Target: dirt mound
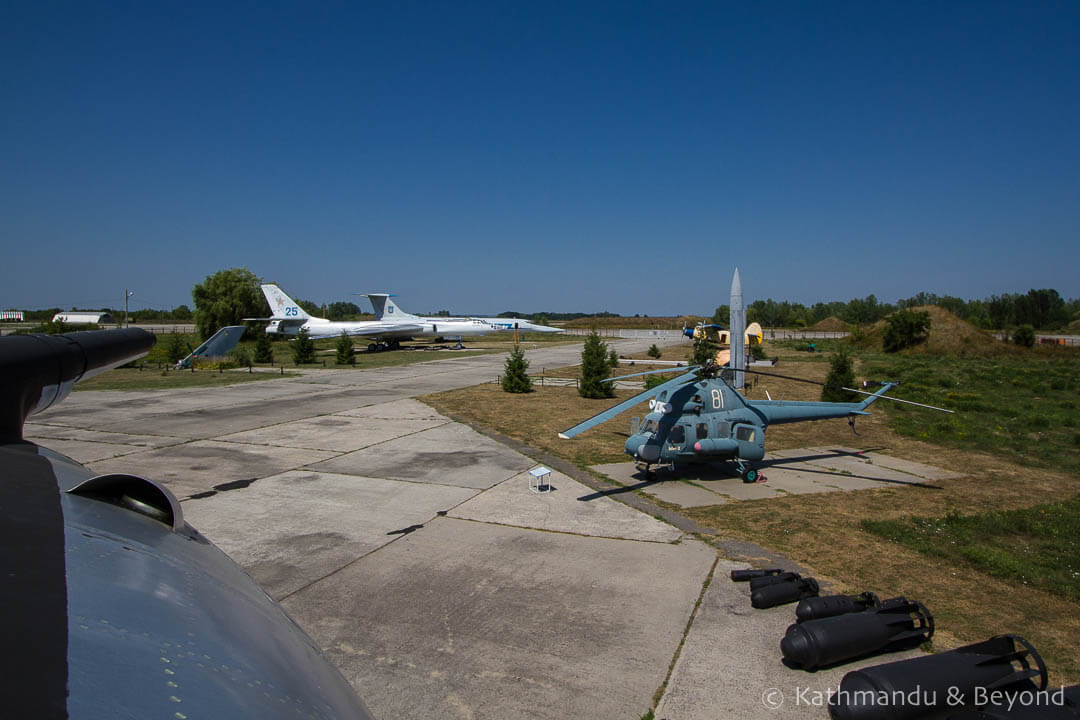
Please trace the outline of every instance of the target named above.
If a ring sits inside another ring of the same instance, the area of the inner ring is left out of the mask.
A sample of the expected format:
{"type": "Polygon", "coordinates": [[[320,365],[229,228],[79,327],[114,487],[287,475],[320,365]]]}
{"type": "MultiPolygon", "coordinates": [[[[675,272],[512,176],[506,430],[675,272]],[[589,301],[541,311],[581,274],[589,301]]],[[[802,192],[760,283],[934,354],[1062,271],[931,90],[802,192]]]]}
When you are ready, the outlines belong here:
{"type": "Polygon", "coordinates": [[[849,325],[838,318],[834,316],[830,316],[807,328],[808,330],[826,332],[845,332],[849,330],[849,325]]]}
{"type": "MultiPolygon", "coordinates": [[[[982,354],[1001,350],[1003,344],[989,333],[979,329],[950,312],[938,306],[929,305],[912,308],[915,312],[927,312],[931,319],[928,341],[902,351],[909,353],[956,354],[982,354]]],[[[883,320],[853,333],[853,342],[863,347],[881,348],[888,320],[883,320]]]]}

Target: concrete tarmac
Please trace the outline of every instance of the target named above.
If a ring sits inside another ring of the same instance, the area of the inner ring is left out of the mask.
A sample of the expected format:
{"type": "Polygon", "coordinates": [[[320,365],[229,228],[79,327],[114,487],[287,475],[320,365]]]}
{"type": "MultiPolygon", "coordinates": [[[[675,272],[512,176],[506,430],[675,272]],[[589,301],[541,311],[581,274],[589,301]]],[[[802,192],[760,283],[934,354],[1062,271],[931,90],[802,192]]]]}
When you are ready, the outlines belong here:
{"type": "MultiPolygon", "coordinates": [[[[775,717],[760,699],[767,687],[787,687],[802,676],[779,663],[778,642],[794,610],[750,611],[746,589],[727,580],[727,569],[741,565],[718,559],[713,547],[555,471],[549,493],[530,492],[528,471],[537,461],[441,415],[411,397],[494,380],[501,372],[505,355],[448,359],[382,370],[305,371],[303,376],[211,389],[146,392],[82,392],[26,423],[26,438],[71,456],[98,472],[125,471],[163,481],[181,500],[185,518],[224,550],[275,597],[339,666],[377,718],[638,718],[648,710],[679,652],[656,718],[775,717]]],[[[527,351],[532,367],[559,367],[579,362],[580,344],[527,351]]],[[[645,351],[655,338],[614,342],[620,354],[645,351]]],[[[826,717],[823,709],[799,715],[826,717]]]]}

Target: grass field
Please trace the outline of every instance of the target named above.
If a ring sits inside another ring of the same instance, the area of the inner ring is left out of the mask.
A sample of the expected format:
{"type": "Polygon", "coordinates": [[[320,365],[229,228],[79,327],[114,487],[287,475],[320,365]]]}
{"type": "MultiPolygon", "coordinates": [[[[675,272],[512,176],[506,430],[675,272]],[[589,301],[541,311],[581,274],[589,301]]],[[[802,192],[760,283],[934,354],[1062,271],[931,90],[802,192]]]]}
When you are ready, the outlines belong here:
{"type": "MultiPolygon", "coordinates": [[[[955,416],[883,402],[873,405],[873,416],[859,418],[855,437],[843,419],[777,426],[768,429],[768,449],[837,445],[867,449],[940,467],[964,475],[929,486],[893,487],[840,494],[799,495],[682,510],[685,515],[725,537],[749,540],[781,553],[810,568],[836,592],[876,591],[881,597],[902,595],[924,602],[936,616],[935,647],[952,647],[1010,631],[1027,637],[1047,659],[1053,683],[1080,683],[1080,668],[1073,638],[1080,636],[1080,601],[1071,592],[1054,589],[1080,566],[1074,533],[1078,514],[1080,442],[1075,439],[1080,412],[1075,403],[1080,381],[1080,352],[1049,348],[1020,353],[1007,347],[999,354],[911,354],[894,356],[858,349],[856,371],[858,378],[902,380],[895,396],[957,409],[955,416]],[[968,553],[930,554],[899,529],[924,525],[966,527],[956,519],[969,518],[968,553]],[[1053,518],[1051,523],[1031,523],[1045,511],[1053,518]],[[1063,534],[1048,539],[1044,532],[1055,527],[1063,534]],[[1036,560],[1043,556],[1055,558],[1048,564],[1036,560]],[[1055,568],[1070,568],[1062,578],[1055,568]]],[[[434,407],[568,459],[581,467],[627,459],[622,450],[632,416],[645,414],[647,407],[627,412],[569,441],[557,439],[557,433],[632,395],[628,390],[607,401],[580,399],[573,387],[543,388],[528,395],[510,395],[491,384],[423,397],[434,407]]],[[[809,354],[777,342],[766,346],[766,354],[781,357],[775,373],[822,381],[827,371],[828,352],[809,354]]],[[[797,381],[758,376],[745,393],[752,398],[818,400],[820,389],[797,381]]],[[[837,341],[821,341],[818,347],[829,351],[837,341]]]]}
{"type": "Polygon", "coordinates": [[[144,366],[140,368],[120,368],[111,370],[74,385],[74,391],[133,390],[158,390],[197,387],[215,387],[255,381],[277,379],[281,377],[294,377],[297,373],[285,371],[283,375],[277,372],[258,370],[252,373],[242,370],[230,370],[198,369],[194,372],[187,370],[179,371],[159,369],[151,366],[144,366]]]}

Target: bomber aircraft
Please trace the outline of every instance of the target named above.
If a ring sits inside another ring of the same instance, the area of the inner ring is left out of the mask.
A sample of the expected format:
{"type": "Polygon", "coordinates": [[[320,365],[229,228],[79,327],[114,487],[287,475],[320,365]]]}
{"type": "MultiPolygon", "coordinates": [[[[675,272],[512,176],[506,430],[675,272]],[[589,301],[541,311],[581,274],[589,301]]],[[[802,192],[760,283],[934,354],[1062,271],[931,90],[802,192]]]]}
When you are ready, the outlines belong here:
{"type": "Polygon", "coordinates": [[[374,339],[367,349],[375,350],[399,347],[400,341],[423,333],[424,328],[422,324],[410,320],[336,321],[311,316],[275,284],[264,284],[260,285],[271,309],[271,318],[253,318],[249,320],[269,321],[266,332],[272,334],[295,336],[302,330],[306,330],[312,339],[339,337],[343,333],[352,336],[362,336],[374,339]]]}
{"type": "Polygon", "coordinates": [[[430,324],[438,330],[436,334],[445,337],[456,337],[485,334],[489,332],[512,331],[543,333],[561,333],[564,329],[542,325],[518,317],[433,317],[417,316],[404,311],[391,300],[392,294],[384,293],[366,293],[361,295],[370,299],[374,308],[377,319],[402,319],[430,324]],[[487,327],[486,333],[478,330],[487,327]]]}
{"type": "Polygon", "coordinates": [[[220,550],[184,521],[180,503],[168,488],[152,480],[125,473],[94,474],[69,458],[21,439],[26,418],[62,400],[77,381],[145,355],[155,338],[142,328],[0,337],[0,600],[5,622],[0,648],[6,660],[0,704],[7,718],[239,718],[255,720],[294,718],[371,718],[347,681],[282,609],[220,550]]]}

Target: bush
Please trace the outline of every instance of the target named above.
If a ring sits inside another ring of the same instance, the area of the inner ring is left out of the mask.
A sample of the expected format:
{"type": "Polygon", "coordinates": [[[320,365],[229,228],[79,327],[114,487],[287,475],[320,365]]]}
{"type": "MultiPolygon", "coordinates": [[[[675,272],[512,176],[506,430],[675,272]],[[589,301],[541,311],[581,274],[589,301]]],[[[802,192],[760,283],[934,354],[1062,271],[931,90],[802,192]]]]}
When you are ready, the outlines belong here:
{"type": "Polygon", "coordinates": [[[825,381],[825,385],[822,390],[821,400],[831,402],[853,402],[859,399],[858,394],[841,389],[845,387],[853,387],[855,382],[852,357],[842,345],[840,350],[830,358],[830,369],[825,381]]]}
{"type": "Polygon", "coordinates": [[[598,333],[594,330],[586,339],[582,353],[582,375],[578,393],[584,398],[609,398],[614,396],[614,389],[611,382],[603,382],[611,375],[606,343],[601,341],[598,333]]]}
{"type": "Polygon", "coordinates": [[[649,348],[647,352],[648,356],[655,359],[659,359],[662,355],[661,351],[656,344],[652,344],[649,348]]]}
{"type": "Polygon", "coordinates": [[[527,393],[533,391],[531,379],[526,375],[529,363],[525,358],[525,353],[520,343],[515,343],[505,363],[504,373],[501,381],[501,385],[504,391],[512,393],[527,393]]]}
{"type": "Polygon", "coordinates": [[[251,352],[246,347],[238,346],[228,353],[229,361],[236,367],[250,367],[253,363],[251,352]]]}
{"type": "Polygon", "coordinates": [[[191,351],[185,340],[185,335],[178,333],[170,333],[169,340],[166,346],[166,356],[169,363],[176,363],[185,358],[191,351]]]}
{"type": "Polygon", "coordinates": [[[350,336],[343,330],[336,344],[336,363],[339,365],[355,365],[356,358],[352,340],[350,336]]]}
{"type": "Polygon", "coordinates": [[[1015,330],[1013,334],[1013,342],[1017,345],[1030,348],[1034,346],[1035,342],[1035,332],[1032,325],[1022,325],[1015,330]]]}
{"type": "Polygon", "coordinates": [[[619,364],[619,357],[616,350],[613,347],[608,354],[608,363],[611,369],[617,368],[619,364]]]}
{"type": "Polygon", "coordinates": [[[274,363],[272,343],[269,333],[260,332],[256,342],[254,354],[254,361],[258,363],[274,363]]]}
{"type": "Polygon", "coordinates": [[[316,360],[315,346],[306,329],[301,329],[293,343],[292,350],[294,361],[296,365],[307,363],[314,363],[316,360]]]}
{"type": "Polygon", "coordinates": [[[887,325],[883,339],[883,348],[885,352],[895,352],[918,344],[925,341],[928,337],[931,321],[929,313],[924,311],[901,310],[891,315],[886,319],[887,325]]]}
{"type": "Polygon", "coordinates": [[[695,339],[692,348],[688,358],[690,364],[700,366],[705,365],[714,359],[715,353],[706,339],[695,339]]]}
{"type": "Polygon", "coordinates": [[[653,388],[673,378],[662,374],[646,375],[644,381],[646,390],[653,388]]]}

